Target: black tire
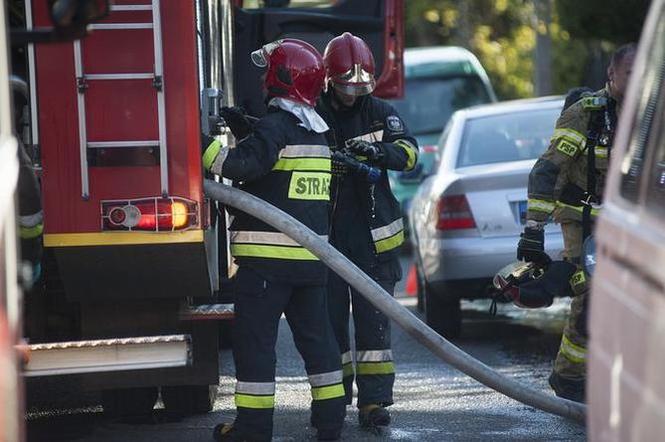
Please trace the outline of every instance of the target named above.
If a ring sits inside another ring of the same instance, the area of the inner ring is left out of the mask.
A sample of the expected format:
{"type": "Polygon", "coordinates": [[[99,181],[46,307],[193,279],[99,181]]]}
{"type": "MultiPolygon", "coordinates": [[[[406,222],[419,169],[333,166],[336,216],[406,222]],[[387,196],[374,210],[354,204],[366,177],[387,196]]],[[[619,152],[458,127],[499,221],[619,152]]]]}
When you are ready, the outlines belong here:
{"type": "Polygon", "coordinates": [[[430,327],[442,336],[448,339],[460,337],[462,320],[461,305],[461,301],[458,297],[448,298],[444,298],[441,294],[435,293],[431,290],[425,281],[424,286],[425,316],[426,322],[430,327]]]}
{"type": "Polygon", "coordinates": [[[164,386],[161,390],[162,400],[168,413],[179,416],[185,416],[208,413],[212,410],[217,394],[217,385],[182,385],[180,386],[164,386]]]}
{"type": "Polygon", "coordinates": [[[151,415],[158,395],[158,387],[142,387],[140,388],[118,389],[102,391],[101,399],[105,415],[109,417],[116,418],[137,417],[151,415]]]}

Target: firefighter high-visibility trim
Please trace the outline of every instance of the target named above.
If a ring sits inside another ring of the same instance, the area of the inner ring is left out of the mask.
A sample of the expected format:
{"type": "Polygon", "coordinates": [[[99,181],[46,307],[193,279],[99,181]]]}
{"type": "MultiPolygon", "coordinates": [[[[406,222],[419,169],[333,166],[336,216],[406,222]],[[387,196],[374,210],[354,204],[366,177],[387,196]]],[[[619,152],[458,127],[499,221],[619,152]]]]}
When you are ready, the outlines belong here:
{"type": "Polygon", "coordinates": [[[382,253],[391,250],[400,246],[404,241],[404,230],[398,232],[395,236],[378,241],[375,242],[375,248],[378,253],[382,253]]]}
{"type": "Polygon", "coordinates": [[[387,225],[373,229],[371,231],[372,239],[376,242],[393,236],[403,230],[403,218],[398,218],[398,219],[387,225]]]}
{"type": "Polygon", "coordinates": [[[259,395],[274,395],[275,391],[275,382],[255,382],[237,381],[236,384],[235,392],[240,394],[259,395]]]}
{"type": "Polygon", "coordinates": [[[328,146],[320,145],[287,145],[279,152],[279,158],[300,158],[304,157],[325,158],[331,158],[330,150],[328,146]]]}
{"type": "MultiPolygon", "coordinates": [[[[369,132],[352,138],[352,140],[361,140],[369,142],[377,142],[382,140],[383,136],[383,130],[376,130],[378,131],[369,132]]],[[[347,140],[347,144],[349,140],[347,140]]]]}
{"type": "Polygon", "coordinates": [[[289,171],[297,170],[306,171],[331,171],[331,160],[328,158],[280,158],[273,167],[272,170],[289,171]]]}
{"type": "Polygon", "coordinates": [[[580,148],[566,139],[560,139],[556,146],[557,150],[571,157],[575,156],[579,149],[580,148]]]}
{"type": "Polygon", "coordinates": [[[330,184],[331,174],[328,172],[302,172],[294,171],[292,175],[289,186],[288,194],[288,198],[300,200],[320,200],[329,201],[330,197],[330,184]]]}
{"type": "Polygon", "coordinates": [[[29,215],[19,216],[19,225],[23,227],[34,227],[43,222],[43,211],[40,210],[39,212],[29,215]]]}
{"type": "Polygon", "coordinates": [[[345,396],[345,392],[344,387],[342,383],[320,387],[311,387],[312,400],[318,401],[332,399],[345,396]]]}
{"type": "Polygon", "coordinates": [[[529,199],[527,203],[527,210],[534,211],[543,212],[548,214],[552,212],[556,208],[556,204],[553,202],[544,200],[536,199],[529,199]]]}
{"type": "Polygon", "coordinates": [[[273,395],[260,396],[256,395],[251,395],[236,393],[235,396],[235,405],[238,407],[256,409],[269,409],[274,408],[275,399],[273,395]]]}
{"type": "Polygon", "coordinates": [[[33,239],[38,237],[43,234],[43,225],[41,223],[31,227],[20,226],[20,230],[19,235],[21,239],[33,239]]]}
{"type": "Polygon", "coordinates": [[[246,257],[261,258],[278,259],[301,260],[316,261],[319,259],[306,249],[301,247],[276,246],[268,245],[242,244],[233,244],[231,247],[231,254],[236,257],[246,257]]]}
{"type": "Polygon", "coordinates": [[[565,358],[574,363],[580,364],[586,362],[586,348],[575,344],[571,342],[564,333],[561,343],[559,351],[565,358]]]}
{"type": "Polygon", "coordinates": [[[595,157],[601,159],[607,159],[608,157],[609,152],[607,147],[601,146],[595,146],[594,153],[595,151],[595,157]]]}
{"type": "Polygon", "coordinates": [[[203,165],[206,170],[210,170],[221,149],[221,142],[218,140],[214,140],[209,144],[204,153],[202,159],[203,165]]]}
{"type": "Polygon", "coordinates": [[[308,378],[311,386],[316,387],[327,386],[339,383],[342,381],[343,374],[342,370],[335,370],[337,371],[309,375],[308,378]]]}
{"type": "MultiPolygon", "coordinates": [[[[300,247],[300,244],[286,235],[280,232],[247,231],[230,231],[230,241],[233,245],[234,243],[251,244],[279,245],[300,247]]],[[[319,235],[324,241],[328,241],[328,235],[319,235]]]]}
{"type": "Polygon", "coordinates": [[[385,350],[376,350],[356,351],[356,360],[358,363],[365,362],[388,362],[393,360],[392,350],[389,349],[385,350]]]}
{"type": "Polygon", "coordinates": [[[407,161],[406,165],[404,169],[406,171],[412,170],[415,166],[417,161],[418,154],[417,148],[408,141],[403,139],[399,139],[394,142],[395,145],[400,147],[406,152],[407,156],[407,161]]]}
{"type": "Polygon", "coordinates": [[[342,365],[343,372],[343,376],[344,378],[355,375],[354,374],[354,368],[352,363],[350,362],[342,365]]]}
{"type": "Polygon", "coordinates": [[[578,270],[571,276],[570,281],[571,285],[576,286],[583,284],[586,282],[586,278],[583,270],[578,270]]]}
{"type": "Polygon", "coordinates": [[[352,361],[352,355],[351,351],[347,351],[341,355],[342,363],[343,364],[351,363],[352,361]]]}
{"type": "Polygon", "coordinates": [[[579,132],[572,129],[564,128],[555,129],[553,134],[552,139],[562,138],[567,140],[574,144],[578,149],[585,145],[586,139],[585,135],[579,132]]]}
{"type": "Polygon", "coordinates": [[[44,247],[51,247],[101,246],[110,245],[138,245],[151,244],[194,243],[203,242],[203,230],[190,230],[181,232],[138,232],[134,231],[114,232],[92,233],[78,233],[44,234],[44,247]]]}
{"type": "Polygon", "coordinates": [[[394,362],[359,362],[356,366],[356,370],[358,375],[372,375],[393,374],[395,373],[394,362]]]}
{"type": "MultiPolygon", "coordinates": [[[[582,215],[584,207],[585,206],[575,206],[563,203],[564,202],[558,201],[557,201],[556,205],[558,206],[556,207],[566,210],[571,210],[581,215],[582,215]]],[[[600,208],[592,208],[591,211],[591,216],[596,217],[600,212],[600,208]]]]}

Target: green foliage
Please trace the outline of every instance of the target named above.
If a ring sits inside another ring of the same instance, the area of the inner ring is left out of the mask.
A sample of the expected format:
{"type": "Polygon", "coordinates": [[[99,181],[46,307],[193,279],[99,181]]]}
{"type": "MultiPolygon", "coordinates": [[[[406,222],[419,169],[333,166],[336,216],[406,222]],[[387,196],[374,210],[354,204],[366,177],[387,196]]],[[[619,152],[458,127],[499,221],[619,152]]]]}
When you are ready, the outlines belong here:
{"type": "Polygon", "coordinates": [[[590,39],[603,40],[618,44],[639,40],[642,25],[650,4],[650,0],[557,0],[556,5],[561,21],[561,25],[569,31],[571,36],[581,39],[590,39]]]}

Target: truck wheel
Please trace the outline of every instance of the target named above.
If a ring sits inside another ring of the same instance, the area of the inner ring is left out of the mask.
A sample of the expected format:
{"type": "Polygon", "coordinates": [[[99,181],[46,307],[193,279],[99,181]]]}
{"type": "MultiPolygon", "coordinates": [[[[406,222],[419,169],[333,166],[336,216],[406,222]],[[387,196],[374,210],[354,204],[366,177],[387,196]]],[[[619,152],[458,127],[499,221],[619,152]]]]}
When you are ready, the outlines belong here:
{"type": "Polygon", "coordinates": [[[102,391],[101,399],[104,412],[107,416],[114,418],[118,418],[144,416],[150,415],[153,409],[158,395],[158,391],[157,387],[143,387],[137,388],[106,390],[102,391]]]}
{"type": "Polygon", "coordinates": [[[179,386],[165,386],[161,388],[162,401],[168,413],[179,416],[184,416],[207,413],[212,410],[217,393],[217,385],[181,385],[179,386]]]}
{"type": "Polygon", "coordinates": [[[462,318],[461,309],[461,302],[459,298],[446,299],[440,294],[434,293],[425,282],[424,286],[425,316],[426,322],[431,328],[444,337],[449,339],[459,337],[461,330],[461,322],[462,318]]]}

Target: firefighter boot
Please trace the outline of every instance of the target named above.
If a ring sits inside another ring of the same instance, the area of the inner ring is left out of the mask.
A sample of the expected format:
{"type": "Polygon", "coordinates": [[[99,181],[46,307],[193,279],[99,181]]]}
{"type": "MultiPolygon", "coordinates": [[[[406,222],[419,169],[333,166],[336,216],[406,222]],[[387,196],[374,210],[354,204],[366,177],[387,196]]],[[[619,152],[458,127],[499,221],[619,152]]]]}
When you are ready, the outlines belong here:
{"type": "Polygon", "coordinates": [[[391,419],[390,415],[387,409],[375,404],[371,404],[360,407],[359,413],[359,422],[362,428],[376,429],[380,427],[385,427],[390,425],[391,419]]]}
{"type": "Polygon", "coordinates": [[[577,402],[584,403],[585,401],[585,379],[572,379],[566,378],[554,372],[553,371],[548,380],[551,387],[555,391],[556,396],[577,402]]]}
{"type": "Polygon", "coordinates": [[[213,439],[217,442],[258,442],[258,440],[250,438],[244,436],[234,427],[233,423],[222,423],[214,427],[213,434],[213,439]]]}

